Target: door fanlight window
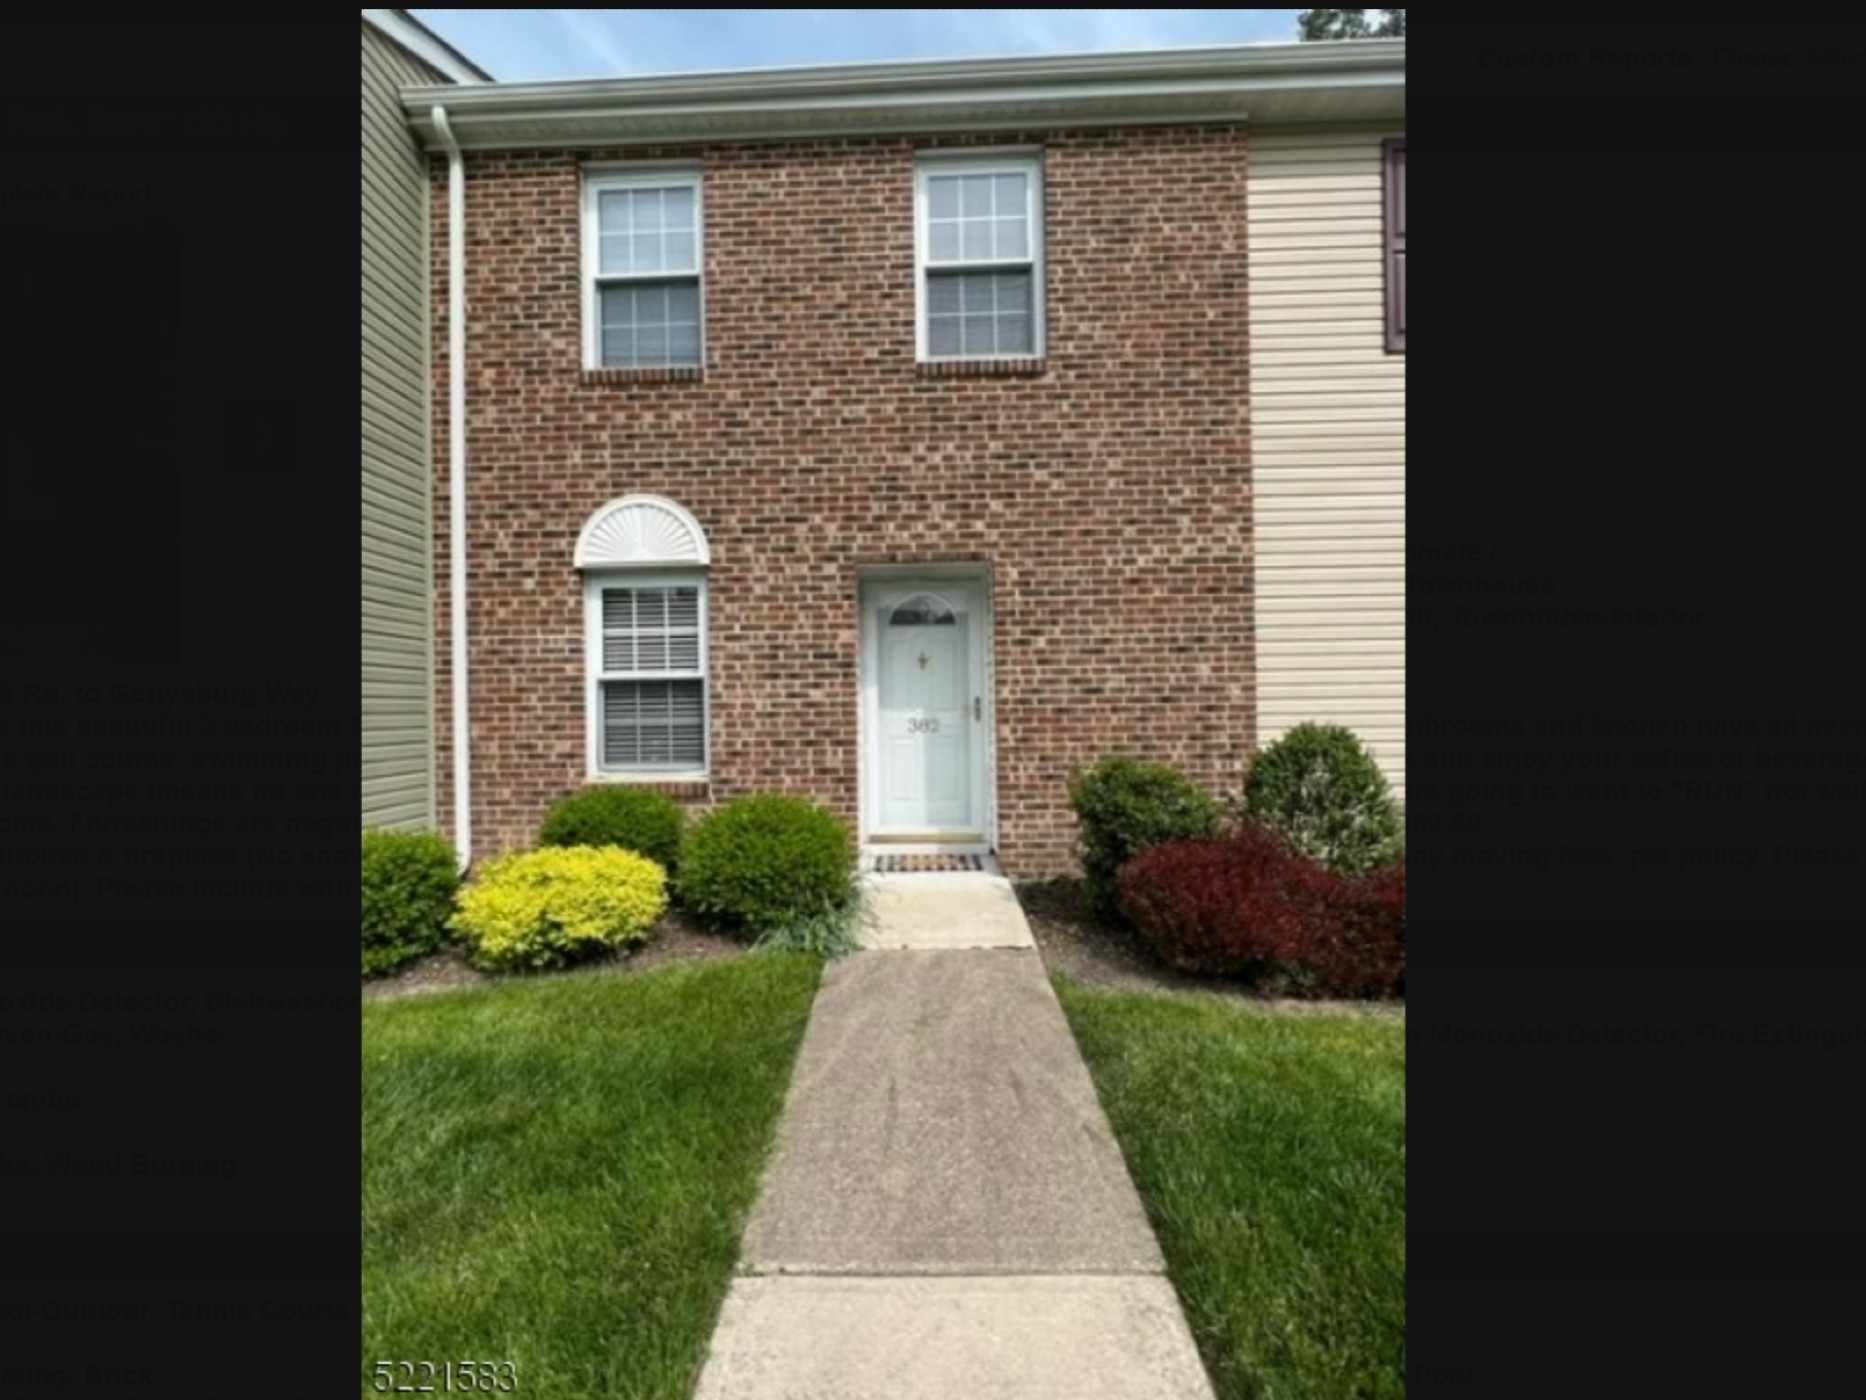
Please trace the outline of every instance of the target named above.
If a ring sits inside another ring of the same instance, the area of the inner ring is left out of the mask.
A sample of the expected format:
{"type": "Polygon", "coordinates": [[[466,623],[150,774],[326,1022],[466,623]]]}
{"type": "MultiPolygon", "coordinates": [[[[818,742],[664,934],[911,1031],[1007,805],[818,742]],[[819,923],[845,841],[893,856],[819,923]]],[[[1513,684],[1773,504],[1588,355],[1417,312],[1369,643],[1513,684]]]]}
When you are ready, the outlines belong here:
{"type": "Polygon", "coordinates": [[[918,595],[899,604],[891,611],[888,621],[890,627],[937,625],[956,625],[956,616],[952,609],[940,600],[930,595],[918,595]]]}

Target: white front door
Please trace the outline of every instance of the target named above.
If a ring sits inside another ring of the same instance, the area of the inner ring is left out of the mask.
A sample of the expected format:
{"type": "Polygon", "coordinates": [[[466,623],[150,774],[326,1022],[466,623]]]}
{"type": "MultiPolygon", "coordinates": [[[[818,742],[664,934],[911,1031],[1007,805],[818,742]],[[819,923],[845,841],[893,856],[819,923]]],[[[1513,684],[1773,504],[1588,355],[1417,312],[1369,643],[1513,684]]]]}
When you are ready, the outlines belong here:
{"type": "Polygon", "coordinates": [[[975,591],[968,585],[945,581],[873,590],[866,619],[873,641],[868,653],[874,666],[870,745],[873,800],[871,822],[875,834],[979,839],[983,824],[978,810],[982,699],[975,682],[974,659],[979,621],[975,614],[975,591]]]}

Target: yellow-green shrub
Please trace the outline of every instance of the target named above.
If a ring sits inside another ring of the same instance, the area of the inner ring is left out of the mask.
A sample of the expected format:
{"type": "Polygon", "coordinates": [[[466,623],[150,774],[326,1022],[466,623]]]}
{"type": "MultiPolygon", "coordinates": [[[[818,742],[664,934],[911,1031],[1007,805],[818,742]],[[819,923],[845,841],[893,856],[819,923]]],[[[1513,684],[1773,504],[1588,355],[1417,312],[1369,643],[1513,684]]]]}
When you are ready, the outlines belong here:
{"type": "Polygon", "coordinates": [[[466,940],[473,963],[488,969],[531,970],[560,966],[581,957],[648,940],[651,927],[666,909],[666,875],[662,867],[646,857],[614,847],[560,847],[515,854],[492,861],[460,895],[450,926],[466,940]]]}

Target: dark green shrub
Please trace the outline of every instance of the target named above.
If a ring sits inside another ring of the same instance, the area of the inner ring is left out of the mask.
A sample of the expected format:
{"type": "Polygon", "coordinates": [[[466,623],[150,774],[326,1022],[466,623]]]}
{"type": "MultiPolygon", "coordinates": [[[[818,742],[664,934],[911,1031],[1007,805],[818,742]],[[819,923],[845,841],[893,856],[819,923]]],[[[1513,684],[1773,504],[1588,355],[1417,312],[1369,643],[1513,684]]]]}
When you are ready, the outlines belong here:
{"type": "Polygon", "coordinates": [[[1262,750],[1251,765],[1244,787],[1244,805],[1250,816],[1273,829],[1296,850],[1337,873],[1354,875],[1392,865],[1403,853],[1402,824],[1385,777],[1355,735],[1344,726],[1303,723],[1262,750]]]}
{"type": "Polygon", "coordinates": [[[1093,910],[1105,917],[1120,917],[1115,879],[1121,866],[1147,847],[1167,841],[1209,837],[1219,829],[1221,813],[1216,801],[1170,765],[1114,755],[1072,775],[1068,791],[1068,802],[1079,824],[1078,851],[1084,871],[1086,892],[1093,910]]]}
{"type": "Polygon", "coordinates": [[[447,940],[447,927],[459,882],[456,856],[446,840],[434,832],[367,830],[362,832],[361,900],[362,976],[377,976],[440,947],[447,940]]]}
{"type": "Polygon", "coordinates": [[[705,921],[724,930],[770,940],[800,926],[850,911],[858,901],[851,842],[846,828],[835,816],[799,798],[773,795],[736,799],[707,813],[689,832],[681,852],[679,891],[683,903],[705,921]]]}
{"type": "Polygon", "coordinates": [[[672,875],[676,868],[684,829],[683,810],[668,796],[648,789],[622,785],[593,786],[559,799],[547,812],[539,832],[540,847],[617,846],[652,859],[672,875]]]}

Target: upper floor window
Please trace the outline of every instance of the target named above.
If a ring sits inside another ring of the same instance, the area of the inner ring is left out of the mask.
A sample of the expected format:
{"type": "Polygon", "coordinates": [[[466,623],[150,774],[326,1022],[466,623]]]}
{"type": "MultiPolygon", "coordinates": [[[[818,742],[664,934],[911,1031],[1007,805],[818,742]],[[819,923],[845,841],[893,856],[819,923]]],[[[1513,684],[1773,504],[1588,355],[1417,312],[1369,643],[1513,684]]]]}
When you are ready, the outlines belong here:
{"type": "Polygon", "coordinates": [[[702,365],[702,186],[698,173],[661,170],[623,174],[585,175],[583,229],[585,364],[592,368],[634,368],[702,365]]]}
{"type": "Polygon", "coordinates": [[[1034,156],[928,157],[918,166],[916,191],[917,337],[919,359],[928,360],[1042,356],[1044,352],[1042,185],[1040,161],[1034,156]]]}
{"type": "Polygon", "coordinates": [[[1388,138],[1384,143],[1384,167],[1385,201],[1384,215],[1386,323],[1386,347],[1389,352],[1405,352],[1405,267],[1405,137],[1388,138]]]}

